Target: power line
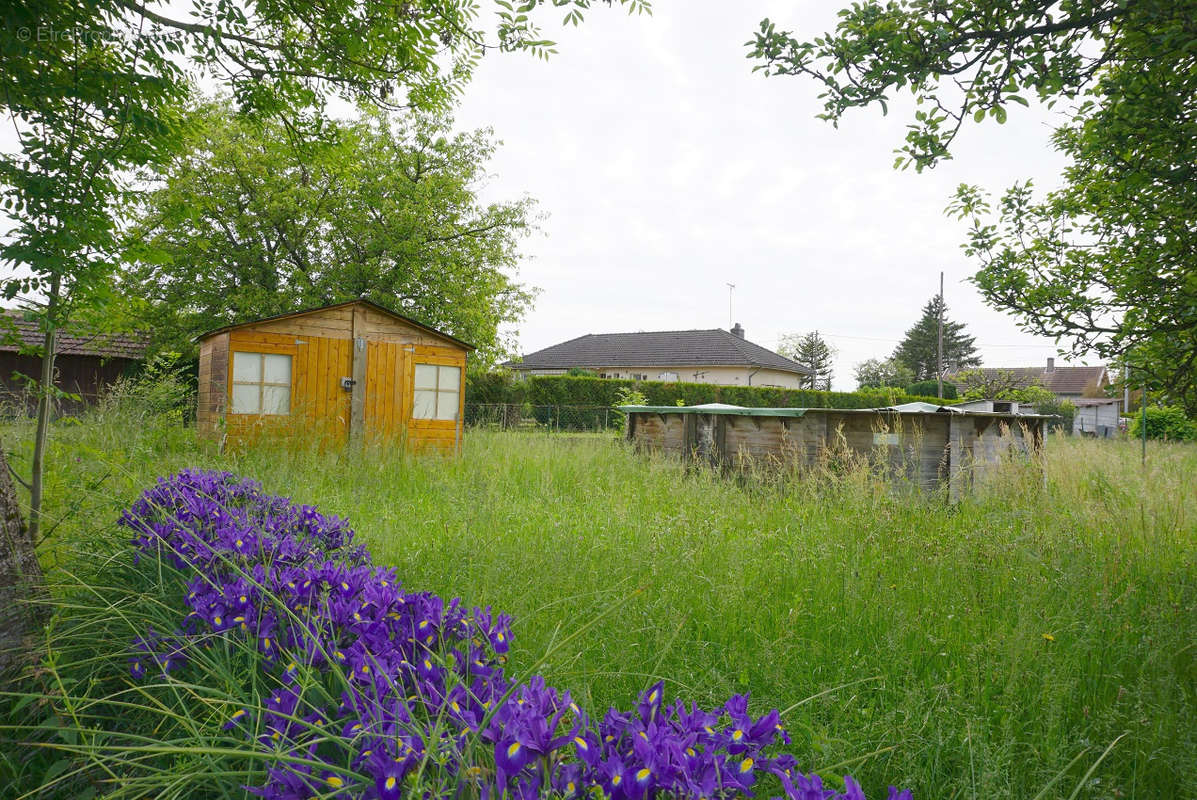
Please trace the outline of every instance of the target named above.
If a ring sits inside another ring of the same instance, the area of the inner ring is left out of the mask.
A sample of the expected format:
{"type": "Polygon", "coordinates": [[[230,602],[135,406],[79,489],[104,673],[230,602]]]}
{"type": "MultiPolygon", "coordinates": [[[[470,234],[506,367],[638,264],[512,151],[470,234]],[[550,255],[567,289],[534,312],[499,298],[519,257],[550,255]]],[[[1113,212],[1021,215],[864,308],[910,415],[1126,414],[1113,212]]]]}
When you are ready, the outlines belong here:
{"type": "MultiPolygon", "coordinates": [[[[900,343],[903,339],[872,337],[825,333],[821,330],[819,335],[825,338],[842,339],[847,339],[882,342],[889,343],[900,343]]],[[[981,347],[1037,348],[1058,349],[1056,345],[1034,344],[1001,344],[977,343],[976,346],[981,347]]],[[[780,340],[782,335],[778,335],[771,340],[776,343],[780,340]]]]}

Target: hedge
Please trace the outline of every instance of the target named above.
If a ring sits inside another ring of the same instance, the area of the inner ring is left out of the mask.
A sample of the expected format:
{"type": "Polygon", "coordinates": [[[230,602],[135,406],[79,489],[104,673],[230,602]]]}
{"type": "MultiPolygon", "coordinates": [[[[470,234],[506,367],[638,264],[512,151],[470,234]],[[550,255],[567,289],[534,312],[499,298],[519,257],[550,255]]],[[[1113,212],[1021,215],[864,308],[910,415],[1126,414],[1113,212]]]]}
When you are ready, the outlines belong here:
{"type": "MultiPolygon", "coordinates": [[[[912,395],[927,396],[935,396],[938,391],[938,382],[934,380],[915,382],[906,387],[906,391],[912,395]]],[[[943,396],[945,400],[953,400],[958,398],[958,391],[956,385],[945,380],[942,385],[943,391],[943,396]]]]}
{"type": "Polygon", "coordinates": [[[529,376],[520,381],[502,372],[468,376],[466,390],[466,404],[514,404],[538,406],[613,406],[621,389],[634,389],[642,393],[650,405],[676,405],[679,399],[686,405],[720,403],[750,407],[825,408],[866,408],[920,401],[939,403],[936,397],[916,396],[894,388],[868,389],[850,393],[765,387],[730,386],[697,383],[648,381],[566,376],[529,376]]]}

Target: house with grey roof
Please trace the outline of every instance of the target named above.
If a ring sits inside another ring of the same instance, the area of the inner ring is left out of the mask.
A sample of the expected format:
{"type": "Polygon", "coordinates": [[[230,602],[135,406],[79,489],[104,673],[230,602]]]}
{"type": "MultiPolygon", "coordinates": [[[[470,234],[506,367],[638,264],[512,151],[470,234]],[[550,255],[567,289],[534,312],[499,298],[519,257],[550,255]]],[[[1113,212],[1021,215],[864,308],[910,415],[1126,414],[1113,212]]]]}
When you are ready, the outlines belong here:
{"type": "MultiPolygon", "coordinates": [[[[1117,435],[1122,400],[1102,396],[1111,381],[1106,366],[1056,366],[1054,358],[1048,358],[1045,367],[985,368],[946,374],[945,380],[957,382],[964,372],[981,373],[982,379],[993,384],[1004,384],[1014,388],[1040,384],[1062,401],[1067,400],[1076,408],[1073,423],[1073,433],[1106,437],[1117,435]]],[[[982,403],[996,404],[991,399],[962,404],[964,409],[982,403]]]]}
{"type": "Polygon", "coordinates": [[[962,370],[945,375],[945,380],[957,383],[960,375],[964,373],[981,373],[986,381],[1004,382],[1013,387],[1041,385],[1061,400],[1076,401],[1080,399],[1100,397],[1111,381],[1106,367],[1102,365],[1092,366],[1056,366],[1054,358],[1047,358],[1045,367],[1024,367],[1004,368],[984,367],[977,369],[962,370]]]}
{"type": "Polygon", "coordinates": [[[737,323],[730,332],[722,329],[589,334],[525,355],[523,360],[504,364],[520,375],[562,375],[573,369],[586,369],[608,378],[790,388],[802,388],[813,371],[805,366],[746,339],[743,328],[737,323]]]}

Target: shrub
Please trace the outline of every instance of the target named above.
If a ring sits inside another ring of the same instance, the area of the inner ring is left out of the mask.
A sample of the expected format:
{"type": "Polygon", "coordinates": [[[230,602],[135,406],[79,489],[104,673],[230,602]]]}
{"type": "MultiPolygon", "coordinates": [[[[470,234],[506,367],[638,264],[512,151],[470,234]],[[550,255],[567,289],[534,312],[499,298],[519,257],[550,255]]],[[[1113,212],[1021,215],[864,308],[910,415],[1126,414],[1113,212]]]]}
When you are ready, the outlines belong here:
{"type": "MultiPolygon", "coordinates": [[[[616,400],[613,404],[615,411],[613,418],[613,427],[618,431],[624,431],[627,414],[619,410],[619,406],[638,405],[647,405],[648,401],[644,394],[637,390],[629,387],[621,387],[617,393],[616,400]]],[[[682,401],[674,401],[680,404],[682,401]]]]}
{"type": "MultiPolygon", "coordinates": [[[[1146,409],[1146,430],[1148,438],[1179,441],[1197,440],[1197,421],[1188,418],[1182,408],[1177,406],[1153,407],[1149,405],[1146,409]]],[[[1129,431],[1131,436],[1139,437],[1143,435],[1142,421],[1142,413],[1132,416],[1129,431]]]]}
{"type": "Polygon", "coordinates": [[[186,366],[180,364],[180,354],[170,352],[156,354],[135,377],[121,377],[100,397],[97,410],[103,414],[135,415],[140,417],[153,416],[163,416],[176,421],[182,421],[191,418],[195,399],[195,390],[186,366]]]}
{"type": "Polygon", "coordinates": [[[1067,400],[1059,400],[1054,395],[1049,399],[1041,400],[1034,405],[1036,413],[1052,416],[1054,418],[1046,421],[1046,429],[1050,431],[1057,430],[1067,433],[1072,433],[1076,410],[1075,405],[1067,400]]]}

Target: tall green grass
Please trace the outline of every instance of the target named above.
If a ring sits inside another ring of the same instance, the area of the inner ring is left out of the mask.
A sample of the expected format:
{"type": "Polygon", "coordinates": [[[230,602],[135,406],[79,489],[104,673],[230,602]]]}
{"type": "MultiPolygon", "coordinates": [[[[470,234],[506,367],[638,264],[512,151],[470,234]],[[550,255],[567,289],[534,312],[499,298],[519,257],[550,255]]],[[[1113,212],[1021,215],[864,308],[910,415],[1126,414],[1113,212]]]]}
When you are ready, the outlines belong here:
{"type": "MultiPolygon", "coordinates": [[[[267,489],[348,517],[379,563],[395,564],[409,589],[428,590],[510,612],[517,620],[512,665],[530,664],[552,649],[543,673],[593,706],[630,705],[639,691],[660,677],[673,693],[711,705],[747,689],[758,709],[781,707],[803,766],[832,776],[851,771],[874,797],[889,783],[913,788],[917,798],[1197,798],[1197,447],[1151,443],[1144,470],[1135,443],[1051,438],[1045,474],[1012,466],[994,485],[950,507],[937,497],[899,496],[861,469],[838,475],[725,477],[631,452],[621,441],[471,432],[462,458],[412,457],[392,450],[341,454],[277,448],[225,456],[195,443],[190,432],[148,418],[133,424],[126,409],[55,430],[48,487],[50,517],[62,519],[41,550],[54,582],[102,581],[101,560],[125,547],[111,521],[153,478],[185,466],[223,467],[262,481],[267,489]],[[615,603],[619,610],[565,648],[559,642],[615,603]]],[[[17,427],[3,433],[20,469],[28,433],[17,427]]],[[[97,632],[97,647],[121,647],[97,632]]]]}

